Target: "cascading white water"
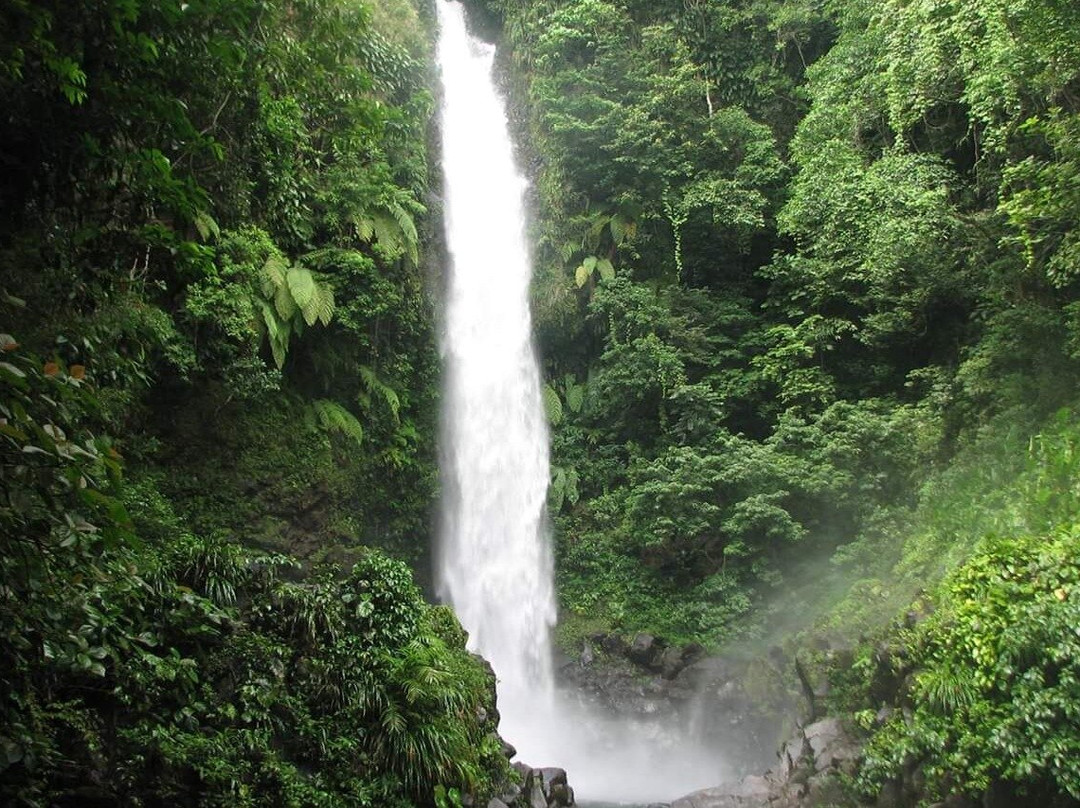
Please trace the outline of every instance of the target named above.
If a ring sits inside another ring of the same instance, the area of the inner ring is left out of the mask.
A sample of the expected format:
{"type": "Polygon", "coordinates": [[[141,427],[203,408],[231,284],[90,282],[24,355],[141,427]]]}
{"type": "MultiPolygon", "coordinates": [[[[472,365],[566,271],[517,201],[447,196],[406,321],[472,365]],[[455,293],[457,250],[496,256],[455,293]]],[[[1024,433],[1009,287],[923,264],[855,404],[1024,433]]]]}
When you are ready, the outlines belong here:
{"type": "Polygon", "coordinates": [[[443,519],[439,576],[441,595],[451,602],[470,637],[470,647],[484,656],[498,673],[501,729],[525,755],[535,716],[546,714],[552,689],[550,629],[555,619],[552,558],[545,528],[545,503],[549,477],[548,436],[537,363],[532,345],[528,296],[531,268],[524,230],[524,180],[514,163],[504,104],[497,93],[491,76],[494,48],[468,36],[461,4],[439,1],[441,32],[438,53],[444,92],[442,123],[446,235],[451,261],[446,295],[443,346],[445,376],[442,437],[443,519]]]}
{"type": "Polygon", "coordinates": [[[548,432],[542,403],[540,377],[532,344],[528,296],[531,268],[524,229],[524,178],[515,166],[505,107],[492,79],[494,47],[468,36],[461,3],[437,0],[440,28],[438,59],[443,81],[442,133],[446,235],[450,261],[445,298],[442,343],[444,382],[440,465],[443,489],[438,572],[440,596],[451,603],[470,636],[470,648],[487,658],[497,675],[501,734],[516,746],[521,759],[533,765],[565,767],[580,798],[633,802],[667,799],[723,780],[722,764],[666,716],[650,722],[605,719],[575,694],[558,694],[553,685],[550,632],[555,620],[552,555],[547,533],[545,504],[549,477],[548,432]]]}

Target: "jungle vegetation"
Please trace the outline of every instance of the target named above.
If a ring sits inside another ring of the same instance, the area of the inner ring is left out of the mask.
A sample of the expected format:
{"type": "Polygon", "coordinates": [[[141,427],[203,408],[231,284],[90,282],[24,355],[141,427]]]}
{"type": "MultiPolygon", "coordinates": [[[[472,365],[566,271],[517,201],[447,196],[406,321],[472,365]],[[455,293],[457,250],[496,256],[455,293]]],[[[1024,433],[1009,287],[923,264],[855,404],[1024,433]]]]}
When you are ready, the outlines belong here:
{"type": "Polygon", "coordinates": [[[423,557],[434,488],[433,413],[437,377],[432,310],[421,256],[429,227],[432,9],[403,1],[367,4],[345,0],[110,0],[79,2],[0,2],[0,210],[0,803],[23,806],[166,805],[427,806],[461,792],[483,794],[508,772],[495,724],[491,672],[465,651],[463,633],[450,611],[426,604],[406,563],[423,557]]]}
{"type": "Polygon", "coordinates": [[[1075,669],[1077,477],[1080,255],[1080,6],[1055,0],[724,0],[471,0],[473,9],[502,40],[516,123],[535,182],[536,309],[554,437],[551,509],[556,527],[562,642],[571,653],[589,633],[646,631],[717,647],[838,636],[860,648],[838,705],[871,720],[881,705],[881,643],[915,687],[871,746],[862,786],[868,796],[915,761],[924,761],[928,800],[1005,781],[1034,806],[1080,792],[1073,758],[1080,733],[1080,680],[1075,669]],[[905,610],[934,616],[913,629],[891,619],[905,610]]]}
{"type": "MultiPolygon", "coordinates": [[[[652,631],[677,642],[785,641],[804,631],[861,638],[852,668],[838,674],[837,706],[873,725],[886,645],[912,675],[909,708],[875,731],[857,787],[869,796],[915,757],[926,762],[928,796],[1006,781],[1037,799],[1079,798],[1080,674],[1076,669],[1080,328],[1080,5],[1056,0],[469,0],[476,22],[498,39],[524,159],[534,179],[535,313],[554,442],[551,496],[563,641],[596,631],[652,631]],[[930,616],[913,626],[890,619],[910,608],[930,616]]],[[[506,771],[493,726],[490,681],[450,613],[425,603],[404,562],[426,579],[438,376],[429,267],[436,263],[438,165],[431,153],[433,6],[413,0],[0,0],[0,613],[0,796],[15,805],[433,805],[460,789],[483,795],[506,771]]]]}

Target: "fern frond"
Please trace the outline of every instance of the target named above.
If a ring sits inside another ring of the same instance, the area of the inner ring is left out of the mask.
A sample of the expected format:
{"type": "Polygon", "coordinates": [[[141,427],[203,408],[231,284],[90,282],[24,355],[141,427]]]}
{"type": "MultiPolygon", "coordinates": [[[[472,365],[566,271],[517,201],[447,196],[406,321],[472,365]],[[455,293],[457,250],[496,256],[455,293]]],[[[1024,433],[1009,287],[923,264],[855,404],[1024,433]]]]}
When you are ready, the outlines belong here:
{"type": "Polygon", "coordinates": [[[390,206],[390,211],[396,222],[401,234],[401,238],[405,251],[413,265],[418,264],[418,248],[419,238],[414,220],[405,208],[396,202],[390,206]]]}
{"type": "Polygon", "coordinates": [[[571,374],[567,374],[564,383],[564,391],[567,404],[572,413],[580,413],[584,402],[585,384],[577,384],[571,374]]]}
{"type": "Polygon", "coordinates": [[[387,405],[390,410],[395,421],[399,420],[400,398],[394,389],[380,380],[374,370],[369,366],[364,365],[359,368],[360,376],[367,394],[357,398],[364,407],[371,407],[371,395],[378,395],[387,405]]]}
{"type": "Polygon", "coordinates": [[[371,390],[377,383],[377,377],[374,370],[370,366],[362,365],[357,369],[365,389],[371,390]]]}
{"type": "Polygon", "coordinates": [[[207,241],[211,236],[216,239],[220,236],[220,227],[209,213],[204,210],[198,210],[194,217],[193,222],[200,237],[203,241],[207,241]]]}
{"type": "Polygon", "coordinates": [[[310,404],[320,425],[325,431],[333,433],[335,432],[353,440],[357,444],[361,444],[363,439],[363,428],[357,417],[340,404],[330,399],[319,399],[310,404]]]}
{"type": "Polygon", "coordinates": [[[400,257],[405,251],[405,236],[393,214],[387,211],[378,213],[374,216],[376,239],[386,250],[394,258],[400,257]]]}
{"type": "Polygon", "coordinates": [[[375,226],[374,221],[370,216],[366,216],[357,219],[355,223],[357,235],[359,239],[366,242],[370,242],[374,238],[375,232],[375,226]]]}
{"type": "Polygon", "coordinates": [[[275,364],[280,371],[283,367],[287,351],[287,339],[283,339],[279,338],[270,338],[270,345],[275,364]]]}
{"type": "Polygon", "coordinates": [[[588,233],[589,242],[594,245],[598,243],[604,227],[608,225],[611,219],[609,216],[599,216],[593,220],[588,233]]]}
{"type": "Polygon", "coordinates": [[[298,265],[293,265],[286,274],[286,280],[288,287],[296,306],[302,310],[310,301],[314,293],[316,283],[311,271],[298,265]]]}
{"type": "Polygon", "coordinates": [[[265,297],[272,297],[278,288],[285,283],[285,277],[289,267],[289,262],[279,254],[271,254],[264,263],[262,271],[262,290],[265,297]]]}
{"type": "Polygon", "coordinates": [[[297,310],[296,303],[287,284],[284,283],[277,287],[274,293],[274,306],[280,318],[285,321],[289,320],[296,314],[297,310]]]}
{"type": "Polygon", "coordinates": [[[556,390],[550,384],[544,384],[542,391],[542,396],[544,405],[548,420],[552,426],[556,426],[561,423],[563,415],[562,403],[556,390]]]}
{"type": "Polygon", "coordinates": [[[260,331],[264,330],[271,340],[276,339],[279,332],[279,321],[271,305],[265,300],[257,300],[261,314],[261,319],[257,319],[257,324],[261,325],[260,331]]]}
{"type": "Polygon", "coordinates": [[[316,318],[325,326],[329,324],[333,316],[335,309],[335,300],[332,288],[327,284],[321,284],[317,287],[314,302],[314,309],[316,318]]]}

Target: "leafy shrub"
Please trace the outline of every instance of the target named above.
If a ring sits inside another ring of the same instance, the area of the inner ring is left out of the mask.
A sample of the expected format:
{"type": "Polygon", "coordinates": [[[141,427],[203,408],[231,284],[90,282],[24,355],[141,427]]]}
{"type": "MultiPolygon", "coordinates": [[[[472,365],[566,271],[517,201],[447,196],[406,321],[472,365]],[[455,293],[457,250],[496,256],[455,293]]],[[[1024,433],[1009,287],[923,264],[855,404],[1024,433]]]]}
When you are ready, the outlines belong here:
{"type": "Polygon", "coordinates": [[[908,719],[901,712],[871,741],[861,782],[867,791],[875,791],[885,779],[899,777],[903,767],[921,763],[932,795],[944,795],[955,788],[977,795],[999,779],[1035,795],[1067,794],[1080,799],[1080,611],[1080,527],[1068,526],[1046,535],[986,540],[972,559],[944,582],[934,614],[916,631],[912,646],[914,674],[910,696],[914,708],[908,719]]]}

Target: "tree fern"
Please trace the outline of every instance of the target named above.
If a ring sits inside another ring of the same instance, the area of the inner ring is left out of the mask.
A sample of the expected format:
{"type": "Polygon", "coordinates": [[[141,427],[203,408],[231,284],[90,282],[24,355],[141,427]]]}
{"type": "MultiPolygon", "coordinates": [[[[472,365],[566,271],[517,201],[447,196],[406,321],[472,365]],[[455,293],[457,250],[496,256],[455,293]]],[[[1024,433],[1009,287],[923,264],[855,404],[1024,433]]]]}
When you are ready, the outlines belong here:
{"type": "Polygon", "coordinates": [[[358,445],[362,443],[363,437],[363,427],[355,415],[338,403],[329,399],[319,399],[311,403],[311,409],[319,426],[327,432],[340,434],[351,439],[358,445]]]}
{"type": "Polygon", "coordinates": [[[335,309],[335,300],[333,290],[326,284],[316,284],[313,288],[313,292],[307,303],[301,305],[301,312],[307,325],[311,326],[318,322],[325,326],[329,324],[335,309]]]}
{"type": "Polygon", "coordinates": [[[550,384],[545,384],[542,389],[542,393],[543,401],[547,417],[552,426],[556,426],[561,423],[563,415],[563,410],[561,401],[557,392],[550,384]]]}
{"type": "Polygon", "coordinates": [[[395,199],[363,212],[355,221],[357,236],[364,241],[376,241],[383,249],[392,261],[405,256],[413,267],[419,262],[419,236],[412,216],[403,204],[395,199]]]}
{"type": "Polygon", "coordinates": [[[289,263],[281,254],[271,254],[264,263],[262,273],[262,290],[265,297],[272,298],[278,288],[285,283],[285,277],[289,267],[289,263]]]}
{"type": "Polygon", "coordinates": [[[260,286],[263,298],[258,303],[262,315],[260,323],[265,329],[275,363],[279,369],[283,366],[291,337],[302,335],[305,326],[313,326],[317,322],[327,326],[333,315],[335,303],[332,289],[324,278],[299,264],[290,264],[280,253],[273,253],[264,261],[260,286]]]}
{"type": "Polygon", "coordinates": [[[553,515],[558,513],[562,510],[564,503],[576,504],[579,498],[578,485],[578,475],[573,468],[554,466],[552,470],[552,478],[549,486],[548,495],[549,512],[553,515]]]}
{"type": "Polygon", "coordinates": [[[564,393],[567,405],[571,412],[575,414],[581,412],[583,406],[586,388],[584,383],[578,384],[572,374],[567,374],[564,380],[564,393]]]}
{"type": "Polygon", "coordinates": [[[315,291],[315,281],[310,271],[298,265],[291,266],[286,275],[288,290],[297,306],[302,310],[311,300],[315,291]]]}
{"type": "Polygon", "coordinates": [[[395,423],[399,423],[400,398],[394,389],[379,379],[377,373],[369,366],[363,365],[358,368],[365,392],[360,395],[359,400],[364,409],[371,409],[373,396],[377,396],[382,399],[390,410],[395,423]]]}

